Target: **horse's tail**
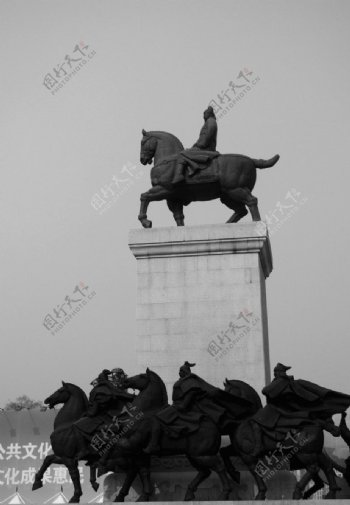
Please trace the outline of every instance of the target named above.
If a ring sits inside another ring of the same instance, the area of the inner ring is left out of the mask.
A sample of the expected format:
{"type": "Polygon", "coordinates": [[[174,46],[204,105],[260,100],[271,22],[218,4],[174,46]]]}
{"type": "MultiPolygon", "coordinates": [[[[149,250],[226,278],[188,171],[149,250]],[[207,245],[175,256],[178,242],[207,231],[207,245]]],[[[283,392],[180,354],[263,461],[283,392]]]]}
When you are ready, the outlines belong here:
{"type": "Polygon", "coordinates": [[[276,164],[280,157],[277,153],[276,155],[271,158],[267,160],[259,159],[255,159],[251,158],[256,168],[263,169],[274,166],[276,164]]]}

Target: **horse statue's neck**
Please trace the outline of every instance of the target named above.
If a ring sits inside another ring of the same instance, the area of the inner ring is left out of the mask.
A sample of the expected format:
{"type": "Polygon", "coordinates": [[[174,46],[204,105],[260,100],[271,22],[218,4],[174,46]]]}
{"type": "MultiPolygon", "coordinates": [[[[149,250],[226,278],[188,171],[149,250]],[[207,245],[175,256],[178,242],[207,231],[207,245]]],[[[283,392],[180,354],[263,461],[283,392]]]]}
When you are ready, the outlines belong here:
{"type": "Polygon", "coordinates": [[[133,403],[140,411],[145,412],[162,408],[168,404],[168,399],[165,384],[159,376],[153,372],[149,372],[150,381],[145,389],[140,392],[133,402],[133,403]]]}
{"type": "Polygon", "coordinates": [[[157,138],[157,147],[154,156],[154,166],[161,162],[165,159],[170,157],[178,153],[184,149],[182,143],[173,135],[166,132],[155,131],[150,133],[157,138]]]}
{"type": "Polygon", "coordinates": [[[83,416],[87,409],[88,401],[86,396],[84,392],[79,388],[75,386],[73,390],[71,387],[71,394],[68,400],[59,411],[55,419],[54,424],[54,430],[61,426],[65,424],[69,424],[75,422],[83,416]]]}

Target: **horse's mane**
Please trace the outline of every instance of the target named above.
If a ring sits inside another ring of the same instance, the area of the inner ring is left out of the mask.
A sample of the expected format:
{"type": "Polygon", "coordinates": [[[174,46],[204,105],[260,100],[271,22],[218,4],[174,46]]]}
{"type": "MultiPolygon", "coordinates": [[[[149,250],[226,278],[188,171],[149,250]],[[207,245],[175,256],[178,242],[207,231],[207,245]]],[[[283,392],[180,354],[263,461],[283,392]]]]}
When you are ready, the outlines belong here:
{"type": "Polygon", "coordinates": [[[87,396],[83,390],[78,386],[74,384],[70,383],[65,383],[65,386],[72,390],[72,393],[73,395],[75,391],[77,395],[78,394],[79,394],[83,401],[85,409],[89,408],[88,407],[88,400],[87,396]]]}
{"type": "Polygon", "coordinates": [[[173,141],[179,149],[179,150],[183,150],[185,148],[184,147],[180,140],[174,135],[170,133],[163,131],[149,131],[151,132],[147,132],[147,134],[153,136],[162,138],[167,137],[173,141]]]}
{"type": "Polygon", "coordinates": [[[151,381],[156,382],[157,382],[160,384],[162,396],[161,400],[163,404],[167,404],[168,402],[168,397],[166,388],[164,383],[160,376],[151,370],[148,370],[148,374],[149,373],[151,377],[151,381]]]}

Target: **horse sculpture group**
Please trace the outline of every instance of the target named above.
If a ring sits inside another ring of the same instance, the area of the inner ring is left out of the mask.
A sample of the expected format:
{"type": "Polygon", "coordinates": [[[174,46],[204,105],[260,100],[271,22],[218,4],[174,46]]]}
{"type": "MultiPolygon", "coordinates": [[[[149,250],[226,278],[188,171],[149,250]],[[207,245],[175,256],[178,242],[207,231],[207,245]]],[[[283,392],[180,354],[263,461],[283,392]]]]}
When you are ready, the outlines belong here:
{"type": "MultiPolygon", "coordinates": [[[[161,422],[159,437],[160,448],[156,456],[185,455],[198,474],[189,484],[184,499],[193,500],[198,487],[214,470],[220,478],[222,489],[219,499],[228,500],[234,481],[239,483],[239,474],[232,464],[230,456],[240,457],[254,478],[258,489],[257,499],[266,499],[267,486],[259,471],[259,461],[281,445],[281,436],[262,438],[258,452],[253,450],[256,445],[256,433],[251,419],[262,410],[261,399],[254,389],[243,381],[235,380],[225,380],[225,390],[209,389],[205,399],[205,404],[209,411],[213,391],[232,399],[233,410],[238,408],[236,421],[225,425],[214,422],[212,417],[200,409],[196,411],[196,401],[191,402],[192,419],[184,409],[179,409],[179,416],[173,416],[163,381],[155,372],[148,369],[145,373],[125,379],[125,387],[140,391],[118,417],[113,416],[113,408],[99,417],[94,432],[90,434],[89,454],[84,457],[91,469],[91,484],[97,491],[96,470],[100,466],[100,474],[109,471],[126,473],[125,481],[114,501],[124,501],[136,476],[140,476],[143,491],[138,501],[149,501],[153,491],[150,479],[150,454],[145,452],[154,428],[154,419],[163,417],[159,414],[165,411],[167,422],[161,422]],[[221,449],[221,438],[225,434],[230,436],[231,445],[221,449]],[[107,449],[102,451],[91,442],[97,435],[107,449]]],[[[88,399],[80,388],[72,384],[62,382],[62,387],[44,401],[51,408],[58,404],[64,404],[56,417],[51,442],[54,454],[47,457],[35,477],[33,490],[41,487],[45,470],[53,463],[66,465],[72,478],[75,492],[69,502],[79,502],[82,493],[78,468],[81,445],[77,425],[88,412],[88,399]]],[[[338,489],[333,468],[333,462],[323,452],[323,428],[316,423],[294,430],[288,445],[291,456],[290,463],[292,469],[307,469],[307,474],[296,486],[293,497],[297,499],[303,497],[304,488],[311,478],[315,480],[315,490],[323,484],[317,473],[322,469],[329,485],[328,498],[335,498],[338,489]]],[[[338,466],[348,478],[346,469],[338,466]]]]}

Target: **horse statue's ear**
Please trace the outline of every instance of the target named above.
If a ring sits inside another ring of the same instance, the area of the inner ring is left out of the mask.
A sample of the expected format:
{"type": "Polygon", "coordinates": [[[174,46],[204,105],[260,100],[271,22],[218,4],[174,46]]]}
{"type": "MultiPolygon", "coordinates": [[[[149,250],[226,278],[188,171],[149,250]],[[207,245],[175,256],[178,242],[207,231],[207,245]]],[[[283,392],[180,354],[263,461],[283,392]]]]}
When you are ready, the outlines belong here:
{"type": "Polygon", "coordinates": [[[147,367],[146,372],[147,375],[149,375],[150,371],[149,367],[147,367]]]}
{"type": "Polygon", "coordinates": [[[228,380],[226,377],[224,383],[225,386],[228,385],[228,380]]]}
{"type": "Polygon", "coordinates": [[[62,379],[62,385],[65,386],[66,386],[66,384],[62,379]]]}
{"type": "Polygon", "coordinates": [[[146,130],[142,129],[142,133],[145,137],[147,134],[146,130]]]}

